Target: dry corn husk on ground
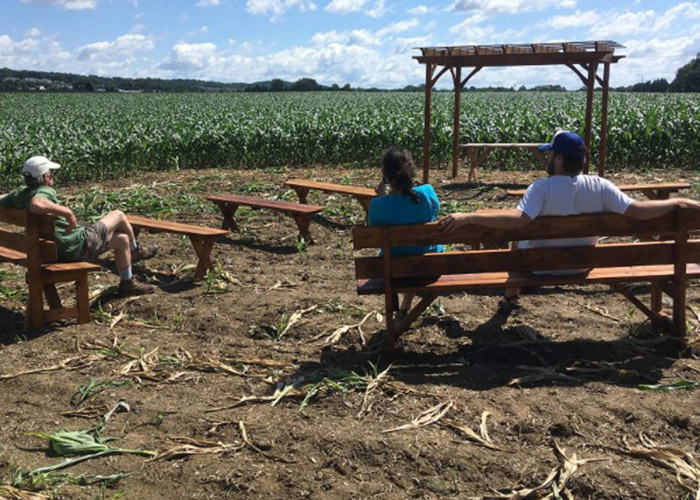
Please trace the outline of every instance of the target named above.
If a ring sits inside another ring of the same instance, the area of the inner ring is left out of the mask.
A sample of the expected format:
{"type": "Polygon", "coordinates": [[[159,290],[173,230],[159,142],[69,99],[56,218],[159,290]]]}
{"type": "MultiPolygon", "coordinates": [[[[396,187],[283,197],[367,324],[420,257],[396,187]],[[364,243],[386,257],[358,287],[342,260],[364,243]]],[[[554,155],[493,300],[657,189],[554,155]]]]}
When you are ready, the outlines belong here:
{"type": "Polygon", "coordinates": [[[409,423],[401,426],[382,431],[383,434],[404,430],[415,429],[436,423],[445,416],[445,415],[455,404],[451,401],[447,401],[434,406],[426,410],[420,414],[409,423]]]}
{"type": "Polygon", "coordinates": [[[444,420],[443,425],[463,435],[467,438],[487,448],[495,450],[502,450],[502,448],[495,444],[491,439],[488,433],[486,422],[490,413],[486,411],[482,412],[481,422],[479,428],[479,435],[469,427],[462,424],[454,420],[444,420]]]}
{"type": "Polygon", "coordinates": [[[560,464],[552,470],[544,482],[533,488],[523,488],[511,491],[507,493],[477,497],[472,497],[472,500],[573,500],[574,498],[568,489],[569,483],[577,473],[580,467],[590,462],[599,461],[610,460],[610,458],[597,458],[579,459],[575,453],[568,457],[556,441],[553,441],[553,450],[560,464]]]}
{"type": "Polygon", "coordinates": [[[675,447],[659,445],[642,432],[639,437],[641,446],[637,447],[628,445],[627,439],[623,437],[624,447],[620,448],[621,452],[635,457],[647,459],[656,464],[671,470],[675,472],[678,483],[688,490],[694,493],[696,500],[700,500],[700,464],[690,453],[675,447]]]}
{"type": "Polygon", "coordinates": [[[19,489],[16,488],[10,485],[5,484],[0,486],[0,500],[49,500],[49,497],[40,493],[31,492],[19,489]]]}

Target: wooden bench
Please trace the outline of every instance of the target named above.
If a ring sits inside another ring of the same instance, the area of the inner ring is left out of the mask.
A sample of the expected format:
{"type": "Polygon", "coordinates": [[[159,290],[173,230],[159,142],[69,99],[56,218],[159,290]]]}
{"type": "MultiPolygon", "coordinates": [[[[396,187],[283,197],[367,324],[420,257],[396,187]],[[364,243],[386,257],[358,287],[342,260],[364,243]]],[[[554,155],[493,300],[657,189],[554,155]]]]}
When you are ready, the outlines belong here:
{"type": "Polygon", "coordinates": [[[228,235],[230,231],[168,221],[152,219],[145,217],[134,215],[126,215],[137,236],[142,229],[152,233],[167,233],[187,236],[190,240],[198,258],[198,263],[194,275],[194,280],[199,281],[203,280],[207,270],[213,271],[214,269],[211,259],[211,252],[216,239],[220,236],[228,235]]]}
{"type": "Polygon", "coordinates": [[[47,322],[69,319],[77,319],[78,323],[87,323],[90,319],[88,279],[88,273],[101,270],[101,266],[85,262],[77,262],[61,263],[57,262],[57,246],[51,239],[54,233],[54,216],[40,216],[32,214],[28,211],[10,208],[0,208],[0,221],[9,225],[22,227],[21,231],[14,231],[0,228],[0,262],[9,262],[26,268],[26,280],[28,288],[28,302],[26,310],[24,326],[25,331],[42,329],[47,322]],[[56,283],[75,283],[76,306],[72,307],[64,307],[57,292],[56,283]],[[48,304],[49,310],[44,308],[44,300],[48,304]]]}
{"type": "Polygon", "coordinates": [[[206,198],[219,207],[223,215],[223,219],[222,228],[226,229],[235,230],[239,229],[233,217],[239,206],[244,205],[256,209],[267,209],[286,213],[293,217],[296,222],[301,236],[308,244],[313,244],[313,240],[309,231],[309,227],[311,216],[322,211],[324,207],[316,205],[302,204],[284,201],[265,199],[257,197],[236,195],[213,195],[206,198]]]}
{"type": "MultiPolygon", "coordinates": [[[[638,191],[643,193],[649,200],[658,200],[669,199],[671,193],[677,192],[681,190],[690,189],[690,183],[652,183],[648,184],[638,184],[620,185],[616,187],[625,192],[629,192],[638,191]]],[[[506,195],[521,197],[525,194],[526,189],[519,189],[515,190],[506,190],[506,195]]]]}
{"type": "Polygon", "coordinates": [[[676,209],[674,213],[646,221],[633,220],[617,214],[592,214],[564,217],[540,217],[519,230],[494,230],[474,225],[464,226],[449,234],[441,232],[436,223],[407,226],[358,227],[353,230],[354,249],[383,249],[383,256],[355,257],[357,293],[385,295],[387,346],[392,351],[397,339],[440,293],[480,289],[558,285],[585,285],[595,283],[608,283],[651,319],[654,324],[669,329],[677,338],[686,336],[685,307],[687,279],[700,277],[700,245],[700,240],[688,240],[689,231],[700,229],[700,211],[676,209]],[[662,234],[672,234],[672,240],[602,244],[586,247],[455,251],[412,256],[392,256],[390,247],[436,244],[449,244],[595,236],[646,238],[662,234]],[[423,297],[404,319],[395,321],[393,315],[397,300],[395,293],[422,292],[423,297]],[[647,306],[621,285],[630,282],[651,282],[651,305],[647,306]],[[530,270],[556,270],[590,268],[588,272],[565,276],[535,275],[530,270]],[[662,290],[673,299],[673,316],[670,322],[662,313],[662,290]]]}
{"type": "MultiPolygon", "coordinates": [[[[538,150],[540,143],[466,143],[459,146],[462,149],[466,150],[469,161],[469,167],[468,182],[477,181],[479,167],[488,157],[493,150],[498,149],[526,149],[532,152],[535,157],[546,166],[548,162],[547,158],[538,150]],[[479,150],[482,150],[481,154],[477,154],[479,150]]],[[[453,177],[457,176],[456,169],[453,173],[453,177]]]]}
{"type": "Polygon", "coordinates": [[[283,185],[290,187],[297,193],[300,203],[307,204],[307,196],[310,189],[318,190],[330,193],[336,193],[353,196],[360,203],[366,214],[368,214],[371,200],[378,195],[375,190],[371,188],[330,183],[299,179],[289,179],[283,185]]]}

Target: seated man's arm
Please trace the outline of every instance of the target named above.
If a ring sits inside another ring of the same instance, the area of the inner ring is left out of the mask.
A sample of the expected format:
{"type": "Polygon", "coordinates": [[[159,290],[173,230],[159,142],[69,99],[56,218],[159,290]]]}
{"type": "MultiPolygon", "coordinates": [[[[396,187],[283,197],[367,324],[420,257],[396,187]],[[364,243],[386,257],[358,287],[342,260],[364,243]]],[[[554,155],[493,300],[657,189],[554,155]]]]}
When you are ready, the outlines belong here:
{"type": "Polygon", "coordinates": [[[660,200],[634,201],[623,214],[628,217],[639,220],[643,220],[650,219],[664,215],[672,211],[677,207],[685,208],[700,209],[700,203],[694,200],[682,198],[673,198],[675,199],[660,200]]]}
{"type": "Polygon", "coordinates": [[[485,210],[472,213],[457,213],[449,215],[440,219],[439,224],[441,231],[450,232],[458,228],[469,224],[473,224],[494,229],[511,230],[520,229],[532,220],[527,214],[517,208],[512,210],[485,210]]]}
{"type": "Polygon", "coordinates": [[[65,232],[71,232],[77,225],[77,220],[73,212],[70,208],[58,204],[42,196],[34,196],[29,205],[30,212],[37,215],[42,215],[51,214],[65,217],[69,224],[69,225],[65,232]]]}

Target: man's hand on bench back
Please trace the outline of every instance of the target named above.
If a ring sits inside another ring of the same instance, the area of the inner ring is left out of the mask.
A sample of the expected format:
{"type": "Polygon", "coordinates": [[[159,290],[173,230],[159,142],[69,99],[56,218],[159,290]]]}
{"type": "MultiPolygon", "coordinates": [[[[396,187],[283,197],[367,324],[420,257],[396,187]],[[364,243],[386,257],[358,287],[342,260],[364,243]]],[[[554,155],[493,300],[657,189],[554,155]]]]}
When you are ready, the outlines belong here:
{"type": "Polygon", "coordinates": [[[73,212],[70,208],[57,204],[42,196],[36,196],[30,201],[29,208],[30,212],[37,215],[44,215],[51,214],[64,217],[68,222],[65,232],[68,234],[77,226],[77,219],[73,212]]]}
{"type": "Polygon", "coordinates": [[[630,205],[624,213],[625,216],[635,219],[641,220],[652,219],[667,214],[677,207],[691,209],[700,210],[700,202],[691,199],[683,198],[675,198],[664,200],[654,200],[636,201],[630,205]]]}

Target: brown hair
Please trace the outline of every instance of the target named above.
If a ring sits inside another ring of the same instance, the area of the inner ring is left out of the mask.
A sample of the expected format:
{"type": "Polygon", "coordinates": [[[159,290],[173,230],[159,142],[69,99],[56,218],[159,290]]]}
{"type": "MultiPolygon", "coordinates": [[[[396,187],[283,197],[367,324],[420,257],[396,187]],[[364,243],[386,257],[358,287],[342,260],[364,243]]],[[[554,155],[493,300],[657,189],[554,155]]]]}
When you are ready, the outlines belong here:
{"type": "Polygon", "coordinates": [[[414,185],[415,167],[410,153],[406,150],[391,147],[383,153],[381,162],[385,183],[389,183],[393,187],[398,188],[403,196],[410,196],[413,203],[420,203],[420,199],[413,189],[414,185]]]}

